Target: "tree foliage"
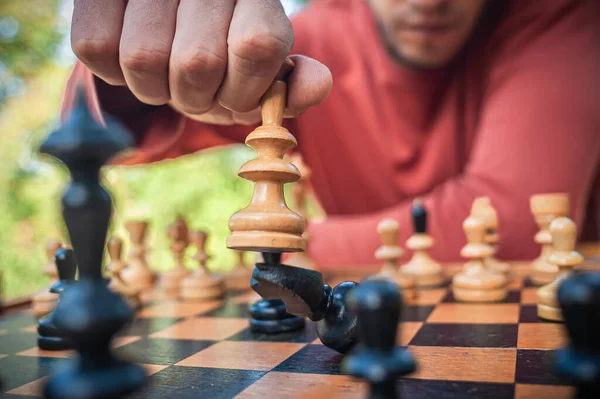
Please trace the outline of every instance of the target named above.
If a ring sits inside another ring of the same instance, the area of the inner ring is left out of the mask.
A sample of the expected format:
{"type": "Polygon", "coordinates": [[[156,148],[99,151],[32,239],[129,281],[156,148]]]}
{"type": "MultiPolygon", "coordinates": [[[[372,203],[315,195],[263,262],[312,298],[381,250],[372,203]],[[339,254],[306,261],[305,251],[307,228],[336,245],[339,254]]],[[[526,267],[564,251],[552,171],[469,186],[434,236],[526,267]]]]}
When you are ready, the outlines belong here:
{"type": "Polygon", "coordinates": [[[53,59],[68,27],[60,16],[61,0],[13,0],[0,2],[0,107],[5,103],[8,97],[23,92],[29,80],[53,59]]]}

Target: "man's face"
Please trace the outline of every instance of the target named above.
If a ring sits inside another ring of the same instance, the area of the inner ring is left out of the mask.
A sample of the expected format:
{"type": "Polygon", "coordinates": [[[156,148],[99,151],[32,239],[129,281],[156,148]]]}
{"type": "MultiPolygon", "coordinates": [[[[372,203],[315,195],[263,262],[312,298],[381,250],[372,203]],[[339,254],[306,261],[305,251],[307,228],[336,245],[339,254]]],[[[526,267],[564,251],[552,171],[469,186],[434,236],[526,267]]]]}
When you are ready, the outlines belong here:
{"type": "Polygon", "coordinates": [[[462,48],[476,24],[487,0],[368,0],[377,20],[381,26],[389,47],[396,57],[410,66],[421,68],[433,68],[441,66],[450,61],[462,48]]]}

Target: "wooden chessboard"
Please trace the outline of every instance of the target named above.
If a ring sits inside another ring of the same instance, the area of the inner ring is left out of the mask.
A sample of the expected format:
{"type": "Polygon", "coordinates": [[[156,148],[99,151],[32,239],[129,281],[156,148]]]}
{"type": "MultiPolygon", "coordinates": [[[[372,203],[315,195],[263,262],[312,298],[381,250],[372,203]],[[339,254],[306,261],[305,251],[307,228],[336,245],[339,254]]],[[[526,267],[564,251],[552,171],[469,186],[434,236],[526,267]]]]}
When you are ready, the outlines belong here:
{"type": "MultiPolygon", "coordinates": [[[[362,383],[340,373],[341,355],[320,344],[313,323],[309,322],[303,331],[275,335],[263,335],[250,332],[247,317],[247,305],[258,297],[251,290],[229,293],[225,300],[205,303],[185,303],[149,295],[134,321],[114,342],[118,354],[145,365],[150,376],[149,383],[135,398],[322,398],[365,398],[366,388],[362,383]]],[[[418,361],[418,372],[397,382],[404,398],[569,398],[574,389],[552,371],[556,349],[566,344],[563,324],[543,322],[536,315],[536,290],[527,279],[528,265],[514,263],[509,297],[503,303],[481,304],[456,303],[448,286],[419,291],[419,297],[404,308],[398,339],[398,345],[407,345],[418,361]]],[[[0,320],[0,373],[3,384],[0,393],[6,398],[39,397],[44,380],[55,368],[69,362],[70,352],[40,351],[36,345],[36,323],[31,311],[12,312],[0,320]]],[[[328,275],[327,281],[334,284],[346,279],[360,280],[364,272],[328,275]]],[[[460,268],[449,264],[446,269],[450,276],[460,268]]]]}

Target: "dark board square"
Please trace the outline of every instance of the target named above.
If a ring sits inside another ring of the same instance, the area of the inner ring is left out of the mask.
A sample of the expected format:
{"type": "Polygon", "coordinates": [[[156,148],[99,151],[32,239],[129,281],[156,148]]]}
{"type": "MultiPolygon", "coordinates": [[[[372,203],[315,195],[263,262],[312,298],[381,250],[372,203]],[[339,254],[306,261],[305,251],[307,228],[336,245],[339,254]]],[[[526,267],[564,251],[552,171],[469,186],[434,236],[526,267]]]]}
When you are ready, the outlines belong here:
{"type": "Polygon", "coordinates": [[[300,330],[274,334],[253,333],[250,328],[245,329],[229,338],[226,340],[237,341],[249,341],[272,342],[310,343],[316,340],[318,337],[315,323],[307,321],[305,327],[300,330]]]}
{"type": "Polygon", "coordinates": [[[440,399],[460,399],[467,398],[506,399],[514,397],[514,384],[490,383],[469,382],[455,381],[421,380],[406,378],[398,381],[397,386],[400,393],[400,397],[414,399],[429,399],[433,398],[440,399]]]}
{"type": "Polygon", "coordinates": [[[0,319],[0,330],[5,329],[9,331],[17,331],[21,328],[30,326],[37,323],[37,321],[31,312],[21,312],[9,315],[0,319]]]}
{"type": "Polygon", "coordinates": [[[537,305],[521,305],[520,309],[519,320],[520,323],[556,323],[558,322],[548,320],[540,319],[537,314],[537,305]]]}
{"type": "Polygon", "coordinates": [[[37,346],[37,333],[21,332],[7,332],[9,333],[0,336],[0,354],[14,354],[37,346]]]}
{"type": "Polygon", "coordinates": [[[324,374],[337,375],[341,374],[340,369],[340,363],[342,359],[342,355],[330,349],[323,345],[315,344],[313,345],[309,344],[284,361],[273,369],[273,371],[286,372],[308,373],[315,374],[324,374]]]}
{"type": "Polygon", "coordinates": [[[314,340],[318,338],[316,324],[310,321],[307,321],[305,327],[300,330],[286,332],[275,334],[265,334],[252,332],[249,327],[228,338],[227,341],[248,341],[271,342],[284,342],[307,343],[313,342],[314,340]]]}
{"type": "Polygon", "coordinates": [[[191,367],[173,366],[162,370],[150,377],[148,385],[132,396],[132,398],[147,399],[162,399],[166,398],[189,399],[205,398],[216,399],[231,399],[264,375],[267,372],[255,371],[191,367]]]}
{"type": "MultiPolygon", "coordinates": [[[[520,303],[521,293],[519,290],[511,290],[513,291],[509,291],[507,297],[502,303],[520,303]]],[[[453,293],[452,291],[449,291],[446,296],[442,299],[442,303],[457,303],[460,301],[458,301],[454,298],[453,293]]]]}
{"type": "Polygon", "coordinates": [[[8,356],[0,359],[0,378],[3,382],[0,392],[6,392],[40,378],[48,375],[57,369],[71,362],[71,359],[45,358],[25,356],[8,356]]]}
{"type": "Polygon", "coordinates": [[[182,319],[162,317],[155,317],[151,318],[136,318],[132,323],[121,330],[117,335],[120,336],[145,336],[162,330],[173,325],[182,320],[182,319]]]}
{"type": "Polygon", "coordinates": [[[555,367],[556,351],[552,350],[535,350],[517,349],[517,359],[515,379],[516,383],[538,384],[545,385],[568,385],[568,381],[558,375],[555,371],[555,367]]]}
{"type": "Polygon", "coordinates": [[[535,305],[521,305],[520,310],[519,318],[519,322],[526,323],[537,323],[542,321],[538,318],[537,313],[537,306],[535,305]]]}
{"type": "Polygon", "coordinates": [[[212,345],[216,341],[188,340],[183,340],[156,338],[143,338],[121,347],[114,352],[119,356],[139,363],[162,365],[172,365],[212,345]]]}
{"type": "Polygon", "coordinates": [[[248,317],[248,304],[243,303],[239,304],[234,302],[228,301],[221,306],[213,310],[203,314],[197,316],[200,317],[213,317],[236,318],[244,318],[248,317]]]}
{"type": "Polygon", "coordinates": [[[401,321],[406,322],[422,322],[426,320],[429,316],[435,307],[436,306],[408,306],[402,310],[402,314],[401,321]]]}
{"type": "Polygon", "coordinates": [[[532,288],[539,287],[539,286],[534,284],[529,277],[526,277],[523,281],[523,287],[526,288],[532,288]]]}
{"type": "Polygon", "coordinates": [[[518,330],[518,324],[424,324],[410,342],[410,345],[423,346],[467,347],[494,348],[516,348],[517,344],[518,330]]]}

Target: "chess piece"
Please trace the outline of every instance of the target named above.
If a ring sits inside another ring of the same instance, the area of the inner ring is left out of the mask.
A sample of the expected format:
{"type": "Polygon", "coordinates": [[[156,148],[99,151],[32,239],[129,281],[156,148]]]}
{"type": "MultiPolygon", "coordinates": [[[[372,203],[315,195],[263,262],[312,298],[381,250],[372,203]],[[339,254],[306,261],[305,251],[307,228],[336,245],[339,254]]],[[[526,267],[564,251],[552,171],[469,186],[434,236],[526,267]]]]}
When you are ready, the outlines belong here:
{"type": "Polygon", "coordinates": [[[496,210],[492,205],[489,197],[477,197],[472,204],[471,215],[483,221],[485,225],[485,232],[484,241],[492,248],[493,253],[484,259],[484,262],[489,269],[508,275],[510,272],[510,266],[508,263],[499,261],[495,256],[496,251],[499,240],[498,227],[498,218],[496,210]]]}
{"type": "Polygon", "coordinates": [[[131,309],[135,311],[141,308],[141,300],[139,294],[139,290],[137,286],[131,285],[123,279],[122,272],[127,268],[126,264],[122,261],[122,248],[123,242],[121,238],[117,237],[111,237],[107,244],[110,261],[106,266],[106,270],[111,273],[109,288],[115,292],[121,294],[131,308],[131,309]]]}
{"type": "MultiPolygon", "coordinates": [[[[305,324],[305,318],[290,314],[287,312],[285,303],[280,299],[272,299],[268,300],[264,299],[254,303],[249,306],[250,324],[252,331],[258,333],[274,334],[279,333],[297,330],[303,328],[305,324]]],[[[265,255],[270,264],[280,264],[280,254],[266,253],[265,255]]]]}
{"type": "Polygon", "coordinates": [[[146,290],[151,289],[154,283],[155,277],[153,273],[149,269],[146,258],[146,249],[144,244],[147,232],[148,225],[148,221],[129,221],[125,223],[125,229],[129,232],[131,241],[131,247],[129,253],[128,265],[121,273],[121,277],[127,284],[135,286],[140,292],[146,290]]]}
{"type": "Polygon", "coordinates": [[[568,216],[570,207],[568,194],[563,193],[552,193],[533,195],[530,199],[530,208],[539,229],[534,238],[535,242],[541,245],[541,254],[532,262],[530,278],[535,285],[544,285],[553,281],[556,277],[558,273],[558,267],[548,261],[548,257],[552,252],[552,246],[551,235],[548,228],[553,219],[568,216]]]}
{"type": "Polygon", "coordinates": [[[225,284],[227,289],[241,290],[248,289],[251,276],[251,270],[244,261],[244,251],[236,251],[238,261],[236,265],[232,271],[228,274],[225,280],[225,284]]]}
{"type": "Polygon", "coordinates": [[[537,289],[537,313],[539,318],[555,321],[563,321],[562,313],[557,298],[557,291],[562,281],[569,277],[573,268],[583,262],[583,257],[575,249],[577,229],[575,223],[570,219],[566,217],[561,217],[553,220],[549,227],[552,243],[552,253],[548,256],[547,260],[558,267],[559,271],[557,276],[554,281],[537,289]]]}
{"type": "MultiPolygon", "coordinates": [[[[52,312],[56,305],[58,300],[58,294],[51,292],[50,288],[49,288],[39,293],[32,298],[32,307],[34,315],[38,318],[52,312]]],[[[49,287],[52,287],[58,280],[58,271],[54,259],[56,251],[61,248],[61,244],[58,240],[50,239],[46,244],[46,252],[49,262],[43,267],[43,273],[50,278],[50,282],[49,287]]]]}
{"type": "Polygon", "coordinates": [[[508,293],[507,286],[507,277],[503,274],[490,269],[485,265],[484,260],[492,254],[493,250],[489,244],[485,243],[485,226],[484,222],[477,218],[470,216],[464,221],[463,226],[467,239],[467,244],[461,249],[461,255],[469,260],[465,265],[462,272],[455,275],[453,279],[453,293],[456,300],[468,302],[486,302],[501,301],[505,299],[508,293]]]}
{"type": "Polygon", "coordinates": [[[378,248],[375,253],[375,258],[384,261],[382,268],[379,273],[368,278],[373,279],[385,278],[396,283],[400,288],[405,301],[408,301],[415,298],[417,294],[416,289],[415,277],[411,274],[400,272],[397,265],[398,259],[401,258],[404,252],[402,248],[397,244],[398,240],[399,225],[397,221],[392,219],[383,219],[378,226],[378,231],[383,245],[378,248]]]}
{"type": "Polygon", "coordinates": [[[398,398],[396,390],[396,378],[407,375],[416,370],[416,363],[411,353],[400,347],[396,347],[396,336],[402,312],[402,298],[396,285],[386,280],[370,280],[354,289],[347,294],[346,302],[348,309],[358,314],[358,331],[361,344],[343,358],[341,367],[343,373],[369,381],[369,399],[391,399],[398,398]]]}
{"type": "Polygon", "coordinates": [[[190,234],[190,241],[197,247],[197,254],[192,258],[198,262],[199,267],[190,274],[182,279],[180,283],[180,298],[186,301],[201,301],[219,298],[223,296],[225,288],[223,279],[212,274],[207,268],[206,263],[211,257],[205,251],[205,245],[207,237],[206,233],[202,231],[195,231],[190,234]]]}
{"type": "Polygon", "coordinates": [[[261,100],[261,108],[263,124],[252,132],[246,139],[246,144],[256,150],[258,158],[245,163],[240,169],[239,176],[256,184],[249,206],[231,216],[229,223],[231,234],[227,238],[227,247],[236,250],[262,252],[265,262],[256,264],[252,274],[251,287],[264,299],[281,299],[285,303],[287,312],[296,316],[309,318],[317,323],[317,332],[322,342],[330,348],[343,353],[356,343],[355,316],[347,313],[343,302],[347,290],[355,286],[355,282],[344,282],[333,288],[324,283],[322,274],[316,271],[280,264],[281,253],[304,251],[306,240],[302,237],[305,227],[305,220],[286,206],[283,188],[284,184],[295,181],[300,177],[300,171],[291,163],[283,159],[285,153],[296,145],[296,138],[282,126],[287,90],[285,79],[295,64],[287,58],[270,88],[261,100]]]}
{"type": "Polygon", "coordinates": [[[420,200],[416,199],[413,203],[411,212],[413,220],[414,234],[406,241],[406,246],[414,252],[411,260],[399,269],[404,274],[412,275],[415,279],[416,286],[421,287],[433,287],[441,285],[444,281],[444,273],[439,263],[432,259],[427,250],[433,246],[433,240],[431,236],[427,234],[427,212],[420,200]]]}
{"type": "MultiPolygon", "coordinates": [[[[67,334],[56,325],[56,308],[50,312],[46,318],[40,320],[37,327],[38,335],[38,348],[45,350],[65,350],[74,348],[74,344],[67,334]]],[[[72,249],[59,248],[55,253],[55,263],[58,273],[59,278],[49,290],[54,294],[59,296],[59,300],[66,287],[73,284],[76,275],[77,265],[74,254],[72,249]]]]}
{"type": "Polygon", "coordinates": [[[190,274],[190,272],[184,265],[184,254],[186,249],[189,244],[189,230],[186,221],[182,217],[178,217],[174,223],[169,226],[167,233],[168,236],[172,241],[171,249],[173,252],[176,263],[176,268],[161,274],[160,279],[160,285],[166,296],[175,297],[180,293],[180,283],[182,279],[190,274]]]}
{"type": "Polygon", "coordinates": [[[103,256],[106,237],[112,211],[112,203],[110,195],[100,182],[100,168],[118,153],[132,145],[133,141],[124,128],[104,114],[106,127],[99,124],[90,113],[83,88],[79,87],[74,108],[61,128],[51,134],[41,146],[40,152],[51,156],[63,162],[68,168],[72,179],[62,196],[62,212],[78,265],[79,281],[63,291],[54,313],[55,326],[72,341],[77,351],[77,360],[69,363],[67,367],[50,376],[44,387],[44,397],[48,399],[66,398],[71,399],[112,398],[123,397],[131,393],[144,384],[147,378],[142,366],[116,358],[111,350],[112,337],[133,319],[133,313],[122,297],[110,291],[102,275],[103,256]]]}
{"type": "Polygon", "coordinates": [[[566,279],[559,285],[558,294],[558,301],[564,318],[569,339],[568,347],[558,350],[556,358],[556,368],[558,373],[566,377],[577,385],[577,391],[576,398],[585,399],[600,398],[600,347],[598,339],[600,335],[600,272],[584,272],[566,279]]]}

